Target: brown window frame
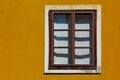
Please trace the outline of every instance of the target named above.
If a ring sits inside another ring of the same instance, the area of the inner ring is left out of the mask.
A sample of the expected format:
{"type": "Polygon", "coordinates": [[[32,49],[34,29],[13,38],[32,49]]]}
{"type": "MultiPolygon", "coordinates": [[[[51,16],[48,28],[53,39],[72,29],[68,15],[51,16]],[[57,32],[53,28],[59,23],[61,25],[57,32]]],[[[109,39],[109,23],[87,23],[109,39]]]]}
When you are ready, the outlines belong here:
{"type": "Polygon", "coordinates": [[[96,30],[97,14],[96,16],[97,12],[96,10],[49,10],[49,15],[48,13],[49,17],[49,69],[96,69],[97,61],[97,56],[96,58],[97,53],[96,48],[97,44],[96,39],[97,35],[96,30]],[[75,57],[74,54],[75,48],[91,48],[92,50],[92,64],[74,64],[75,57]],[[75,14],[78,13],[84,13],[82,14],[91,13],[92,15],[92,29],[76,30],[75,29],[75,14]],[[76,47],[74,46],[75,42],[74,35],[75,37],[75,31],[92,31],[92,46],[88,47],[76,47]],[[71,64],[56,64],[52,63],[54,62],[54,48],[70,48],[71,52],[70,56],[71,60],[71,64]],[[54,47],[54,31],[70,31],[70,40],[72,45],[67,47],[68,46],[64,47],[54,47]],[[54,20],[54,15],[55,13],[62,14],[70,14],[70,23],[71,29],[69,30],[70,29],[66,29],[54,30],[54,24],[53,26],[54,20]]]}

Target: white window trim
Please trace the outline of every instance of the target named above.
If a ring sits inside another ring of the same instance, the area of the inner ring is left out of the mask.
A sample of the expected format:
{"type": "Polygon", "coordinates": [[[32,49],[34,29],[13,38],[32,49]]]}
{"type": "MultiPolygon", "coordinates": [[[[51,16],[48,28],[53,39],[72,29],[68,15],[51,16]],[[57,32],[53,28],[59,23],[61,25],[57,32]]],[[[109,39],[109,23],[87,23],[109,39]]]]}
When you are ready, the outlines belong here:
{"type": "Polygon", "coordinates": [[[45,44],[44,51],[44,73],[101,73],[101,5],[45,5],[45,26],[44,35],[45,35],[44,42],[45,40],[44,46],[45,44]],[[48,69],[49,65],[49,25],[48,14],[49,10],[91,10],[93,9],[97,10],[97,66],[95,70],[79,70],[81,69],[77,70],[56,70],[58,69],[54,70],[50,70],[48,69]]]}

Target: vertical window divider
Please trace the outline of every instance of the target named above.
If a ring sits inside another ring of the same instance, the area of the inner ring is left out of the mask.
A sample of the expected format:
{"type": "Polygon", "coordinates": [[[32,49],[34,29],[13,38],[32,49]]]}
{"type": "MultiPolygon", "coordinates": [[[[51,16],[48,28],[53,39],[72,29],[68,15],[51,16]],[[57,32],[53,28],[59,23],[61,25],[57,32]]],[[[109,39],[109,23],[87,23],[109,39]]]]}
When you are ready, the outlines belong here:
{"type": "Polygon", "coordinates": [[[71,45],[71,66],[74,66],[75,61],[74,63],[75,59],[75,12],[71,12],[71,20],[70,18],[71,22],[70,20],[71,24],[70,28],[71,27],[70,33],[71,45]]]}

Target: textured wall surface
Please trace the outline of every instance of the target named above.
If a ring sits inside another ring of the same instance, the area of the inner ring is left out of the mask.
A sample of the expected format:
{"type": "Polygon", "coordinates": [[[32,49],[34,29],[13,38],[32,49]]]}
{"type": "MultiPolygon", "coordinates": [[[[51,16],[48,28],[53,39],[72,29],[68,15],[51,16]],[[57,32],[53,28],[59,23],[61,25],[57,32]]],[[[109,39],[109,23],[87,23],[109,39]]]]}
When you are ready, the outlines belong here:
{"type": "Polygon", "coordinates": [[[120,1],[118,0],[0,0],[0,80],[120,80],[120,75],[119,77],[120,69],[120,19],[120,1]],[[102,73],[100,74],[44,74],[44,45],[44,8],[45,4],[57,4],[64,5],[64,4],[73,5],[78,4],[76,5],[83,4],[101,4],[102,8],[102,73]]]}

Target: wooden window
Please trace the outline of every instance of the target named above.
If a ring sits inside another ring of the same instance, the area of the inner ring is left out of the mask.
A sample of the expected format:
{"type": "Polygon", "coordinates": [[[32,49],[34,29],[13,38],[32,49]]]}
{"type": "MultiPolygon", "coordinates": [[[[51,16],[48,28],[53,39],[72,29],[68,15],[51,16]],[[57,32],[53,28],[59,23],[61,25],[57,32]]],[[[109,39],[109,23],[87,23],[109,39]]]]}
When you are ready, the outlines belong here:
{"type": "Polygon", "coordinates": [[[96,15],[97,11],[95,10],[49,10],[49,68],[50,70],[59,69],[68,69],[72,70],[77,69],[96,69],[96,65],[97,59],[96,54],[97,56],[96,45],[97,45],[96,38],[97,34],[96,29],[97,28],[96,25],[97,16],[96,15]]]}

